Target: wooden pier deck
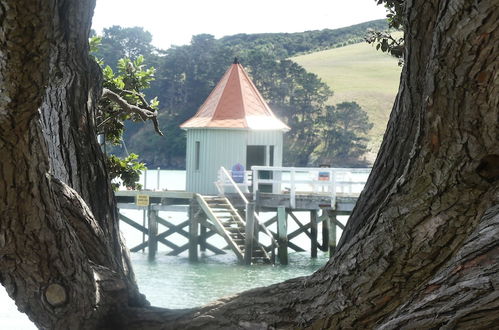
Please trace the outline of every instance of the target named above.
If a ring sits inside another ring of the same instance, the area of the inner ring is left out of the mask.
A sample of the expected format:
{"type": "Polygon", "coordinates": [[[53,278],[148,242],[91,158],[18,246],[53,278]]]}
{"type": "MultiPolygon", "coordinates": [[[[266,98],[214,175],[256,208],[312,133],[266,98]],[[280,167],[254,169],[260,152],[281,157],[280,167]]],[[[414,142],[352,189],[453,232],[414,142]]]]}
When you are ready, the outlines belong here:
{"type": "Polygon", "coordinates": [[[233,196],[234,203],[230,203],[231,197],[203,196],[191,192],[179,191],[119,191],[115,193],[119,210],[143,210],[142,224],[120,213],[119,217],[121,221],[143,233],[143,243],[129,248],[132,253],[147,249],[151,260],[156,256],[158,243],[170,248],[168,255],[178,255],[188,250],[191,261],[198,259],[198,251],[210,251],[216,254],[225,254],[226,250],[208,243],[207,239],[214,235],[221,235],[241,263],[270,262],[274,261],[273,253],[277,253],[280,264],[287,264],[287,249],[302,252],[307,250],[294,241],[302,232],[310,238],[311,257],[316,257],[318,249],[331,252],[335,249],[337,227],[344,229],[343,224],[336,219],[336,215],[348,215],[352,210],[357,198],[356,196],[337,196],[335,208],[330,206],[330,198],[323,196],[314,196],[309,194],[297,195],[295,208],[290,207],[289,195],[263,193],[258,195],[258,202],[250,200],[250,206],[262,212],[275,212],[275,216],[261,223],[247,225],[248,217],[243,215],[253,213],[245,211],[243,202],[233,196]],[[185,220],[175,223],[159,216],[160,211],[184,212],[185,220]],[[277,243],[264,246],[254,237],[264,234],[264,228],[275,226],[277,230],[267,230],[277,243]],[[295,211],[310,211],[310,221],[304,222],[296,216],[295,211]],[[176,233],[187,239],[188,243],[180,245],[174,243],[170,237],[176,233]],[[252,235],[247,239],[253,242],[249,246],[246,238],[247,228],[255,228],[252,235]],[[288,233],[289,221],[294,222],[299,228],[288,233]],[[252,249],[252,257],[245,257],[245,249],[252,249]],[[321,225],[322,240],[318,240],[318,225],[321,225]],[[228,203],[216,203],[223,197],[228,203]],[[167,229],[159,233],[158,225],[167,229]],[[227,212],[226,206],[232,210],[227,212]]]}
{"type": "Polygon", "coordinates": [[[227,170],[221,167],[221,177],[216,184],[220,192],[219,196],[203,196],[194,192],[180,191],[119,191],[115,193],[119,210],[143,210],[142,224],[120,213],[120,220],[143,233],[142,243],[129,249],[133,252],[148,249],[149,257],[154,259],[159,243],[170,248],[169,255],[176,255],[188,251],[190,260],[194,261],[198,259],[198,251],[210,251],[216,254],[226,253],[227,249],[233,252],[240,263],[249,264],[259,262],[275,262],[275,255],[281,264],[288,264],[288,249],[301,252],[306,250],[294,241],[299,235],[304,234],[310,239],[310,249],[311,257],[317,257],[317,250],[334,252],[336,244],[337,228],[344,229],[343,224],[337,220],[337,215],[349,215],[355,206],[359,193],[345,188],[345,184],[359,184],[359,180],[349,181],[341,180],[341,169],[304,168],[253,167],[253,179],[251,183],[236,184],[227,170]],[[160,211],[182,212],[186,216],[184,221],[170,221],[159,216],[160,211]],[[221,235],[227,246],[216,246],[206,241],[214,235],[221,235]],[[170,237],[177,234],[187,239],[187,243],[181,245],[170,237]],[[271,212],[276,215],[265,221],[260,218],[260,212],[271,212]],[[294,212],[306,212],[310,215],[307,221],[301,220],[294,212]],[[312,179],[297,178],[301,172],[313,173],[312,179]],[[288,221],[292,221],[298,227],[294,231],[288,232],[288,221]],[[304,187],[310,187],[309,191],[299,191],[304,187]],[[159,225],[166,229],[159,233],[159,225]],[[325,181],[321,180],[321,176],[329,178],[325,181]],[[270,177],[270,179],[258,179],[262,177],[270,177]],[[286,178],[286,171],[290,174],[286,178]]]}

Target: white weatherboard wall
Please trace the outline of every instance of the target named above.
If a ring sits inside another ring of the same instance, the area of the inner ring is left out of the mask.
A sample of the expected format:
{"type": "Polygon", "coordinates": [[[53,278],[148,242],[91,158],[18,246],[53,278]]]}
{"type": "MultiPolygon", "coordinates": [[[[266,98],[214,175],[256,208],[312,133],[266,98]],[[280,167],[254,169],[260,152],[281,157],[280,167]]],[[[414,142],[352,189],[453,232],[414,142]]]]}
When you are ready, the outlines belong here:
{"type": "Polygon", "coordinates": [[[282,166],[282,155],[283,131],[232,129],[202,128],[198,129],[190,128],[187,132],[186,161],[186,190],[192,192],[208,195],[216,195],[218,192],[214,184],[217,178],[219,168],[222,166],[230,170],[232,166],[238,163],[246,165],[246,145],[257,145],[274,146],[274,166],[282,166]],[[196,144],[197,140],[200,144],[199,155],[199,170],[195,170],[195,162],[196,144]]]}

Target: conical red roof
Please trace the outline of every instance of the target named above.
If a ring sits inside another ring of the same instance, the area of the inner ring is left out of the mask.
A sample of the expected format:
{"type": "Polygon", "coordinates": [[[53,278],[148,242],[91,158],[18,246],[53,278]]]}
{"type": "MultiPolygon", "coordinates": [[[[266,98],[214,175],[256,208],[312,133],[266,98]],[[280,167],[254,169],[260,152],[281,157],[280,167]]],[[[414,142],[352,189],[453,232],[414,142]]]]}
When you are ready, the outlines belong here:
{"type": "Polygon", "coordinates": [[[289,127],[277,118],[273,113],[241,65],[236,61],[229,68],[194,116],[182,124],[180,127],[185,129],[192,128],[234,128],[276,130],[289,130],[289,127]]]}

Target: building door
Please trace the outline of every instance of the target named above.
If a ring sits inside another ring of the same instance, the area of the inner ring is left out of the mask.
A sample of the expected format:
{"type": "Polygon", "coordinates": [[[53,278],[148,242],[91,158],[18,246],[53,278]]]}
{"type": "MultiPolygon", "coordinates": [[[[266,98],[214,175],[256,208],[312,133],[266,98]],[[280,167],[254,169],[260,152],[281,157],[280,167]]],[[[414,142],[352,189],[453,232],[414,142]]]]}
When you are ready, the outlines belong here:
{"type": "MultiPolygon", "coordinates": [[[[251,166],[272,166],[274,157],[273,152],[273,145],[267,150],[267,146],[257,145],[247,145],[246,162],[246,169],[251,171],[251,166]],[[266,154],[271,150],[271,154],[266,154]]],[[[272,179],[272,171],[259,171],[259,179],[272,179]]],[[[272,192],[272,184],[259,184],[259,190],[263,192],[272,192]]]]}
{"type": "Polygon", "coordinates": [[[256,145],[248,145],[247,147],[246,158],[246,168],[247,170],[251,170],[251,166],[265,166],[266,164],[265,160],[266,158],[266,146],[256,145]]]}

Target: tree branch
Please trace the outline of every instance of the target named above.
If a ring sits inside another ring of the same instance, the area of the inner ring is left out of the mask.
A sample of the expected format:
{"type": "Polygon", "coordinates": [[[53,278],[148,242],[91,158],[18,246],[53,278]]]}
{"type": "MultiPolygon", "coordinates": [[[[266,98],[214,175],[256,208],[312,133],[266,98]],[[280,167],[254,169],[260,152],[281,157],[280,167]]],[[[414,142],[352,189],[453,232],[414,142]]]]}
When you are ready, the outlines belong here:
{"type": "Polygon", "coordinates": [[[134,92],[136,91],[126,90],[121,90],[126,94],[138,96],[141,101],[144,107],[149,110],[152,111],[154,111],[150,106],[148,102],[145,100],[144,96],[140,93],[134,92]]]}
{"type": "Polygon", "coordinates": [[[61,207],[62,212],[70,225],[74,230],[77,236],[82,242],[87,255],[90,260],[98,264],[110,267],[112,263],[109,257],[112,255],[112,251],[108,250],[108,246],[105,244],[106,236],[84,200],[79,195],[76,191],[60,180],[50,175],[51,186],[56,194],[61,207]]]}
{"type": "MultiPolygon", "coordinates": [[[[157,112],[150,109],[146,109],[129,103],[126,100],[116,93],[104,87],[103,89],[102,97],[106,98],[115,103],[119,105],[122,109],[124,111],[128,113],[135,114],[139,115],[143,121],[150,120],[152,121],[156,132],[163,137],[163,134],[159,128],[159,125],[157,119],[157,112]]],[[[145,102],[147,107],[147,102],[141,97],[142,101],[145,102]]],[[[131,91],[124,91],[129,93],[131,91]]]]}

